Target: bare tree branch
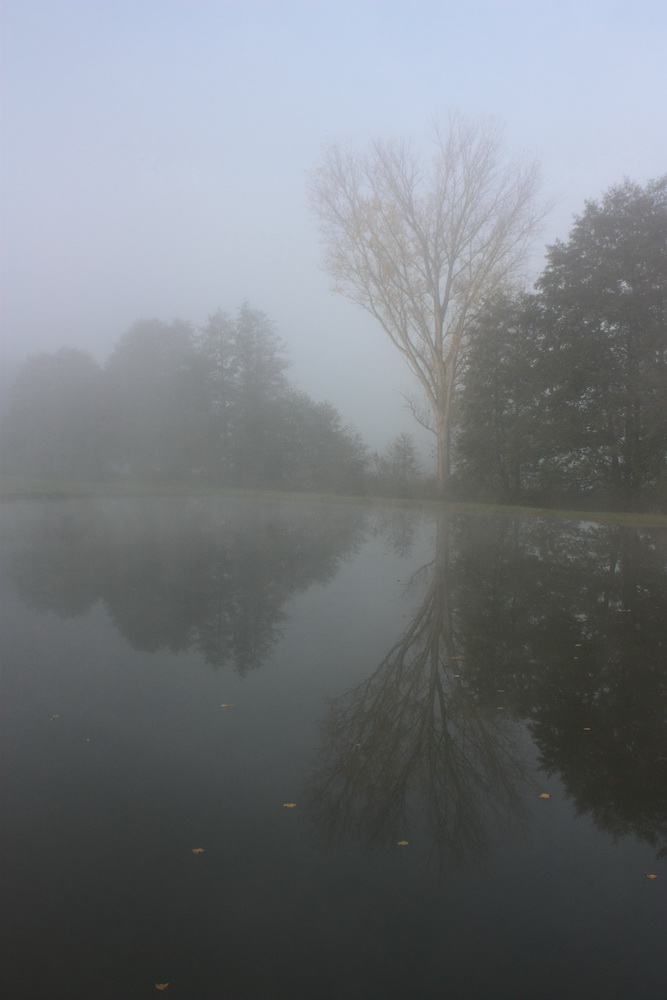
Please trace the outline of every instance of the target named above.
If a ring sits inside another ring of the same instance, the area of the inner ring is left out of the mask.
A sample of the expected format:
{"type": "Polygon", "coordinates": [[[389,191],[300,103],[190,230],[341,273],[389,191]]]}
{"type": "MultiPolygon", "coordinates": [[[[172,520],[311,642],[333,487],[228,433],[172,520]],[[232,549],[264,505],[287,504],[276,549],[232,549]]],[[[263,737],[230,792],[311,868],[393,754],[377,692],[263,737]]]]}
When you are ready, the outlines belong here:
{"type": "Polygon", "coordinates": [[[471,322],[490,294],[513,277],[522,264],[549,206],[535,206],[540,172],[536,162],[504,162],[501,129],[493,120],[477,124],[452,114],[445,127],[435,129],[435,153],[427,166],[404,141],[372,142],[365,152],[333,145],[323,147],[321,163],[310,175],[309,198],[322,235],[325,265],[332,278],[334,289],[369,312],[380,324],[420,384],[429,407],[437,440],[438,484],[444,496],[449,473],[449,439],[457,359],[471,322]]]}

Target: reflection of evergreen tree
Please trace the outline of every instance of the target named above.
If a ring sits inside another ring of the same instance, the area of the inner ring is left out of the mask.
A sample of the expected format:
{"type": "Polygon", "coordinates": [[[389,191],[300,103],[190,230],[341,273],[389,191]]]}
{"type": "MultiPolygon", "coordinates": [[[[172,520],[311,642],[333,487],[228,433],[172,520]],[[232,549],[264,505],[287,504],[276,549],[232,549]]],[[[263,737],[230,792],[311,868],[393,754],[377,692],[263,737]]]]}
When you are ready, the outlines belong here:
{"type": "Polygon", "coordinates": [[[456,610],[451,603],[450,529],[444,515],[438,515],[435,558],[413,578],[413,585],[424,591],[418,609],[404,633],[370,677],[358,687],[333,703],[324,727],[324,747],[313,783],[313,808],[320,823],[332,834],[358,831],[369,845],[387,843],[408,831],[412,813],[422,813],[441,857],[452,854],[462,859],[478,858],[489,847],[492,827],[519,810],[520,802],[517,785],[521,770],[511,727],[498,711],[497,700],[491,705],[483,704],[461,675],[456,610]]]}
{"type": "Polygon", "coordinates": [[[545,770],[559,773],[581,812],[590,811],[596,823],[616,836],[632,832],[654,844],[667,843],[667,640],[664,628],[664,609],[667,604],[667,566],[658,535],[626,528],[567,522],[521,520],[513,522],[462,523],[454,578],[457,582],[462,634],[466,636],[465,674],[480,693],[504,688],[506,702],[516,715],[528,719],[545,770]]]}
{"type": "Polygon", "coordinates": [[[327,581],[335,574],[341,559],[357,547],[363,535],[364,515],[344,508],[250,503],[146,500],[77,504],[40,505],[14,529],[8,564],[19,595],[32,606],[67,616],[83,613],[97,600],[103,600],[115,625],[135,648],[149,651],[199,649],[208,662],[218,667],[230,662],[241,672],[260,665],[280,635],[284,602],[314,583],[327,581]]]}

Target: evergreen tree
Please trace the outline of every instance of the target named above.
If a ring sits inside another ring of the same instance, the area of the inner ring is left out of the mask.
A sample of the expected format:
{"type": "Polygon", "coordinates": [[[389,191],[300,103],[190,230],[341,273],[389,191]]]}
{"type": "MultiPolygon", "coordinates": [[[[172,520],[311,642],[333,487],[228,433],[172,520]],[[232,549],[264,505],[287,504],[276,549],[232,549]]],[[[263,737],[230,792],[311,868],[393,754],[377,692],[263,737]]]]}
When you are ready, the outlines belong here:
{"type": "Polygon", "coordinates": [[[544,420],[552,440],[554,470],[565,480],[588,487],[600,485],[613,488],[629,499],[640,487],[665,485],[667,452],[667,175],[642,187],[627,180],[607,192],[600,202],[590,201],[577,219],[567,242],[558,242],[549,248],[547,267],[537,284],[545,311],[545,340],[541,352],[540,373],[544,394],[544,420]]]}
{"type": "Polygon", "coordinates": [[[458,429],[455,441],[458,479],[466,489],[488,499],[501,500],[517,499],[523,488],[536,486],[539,479],[539,458],[550,448],[539,432],[539,400],[542,387],[537,383],[534,370],[540,347],[538,302],[534,296],[504,293],[491,300],[471,331],[464,357],[461,394],[458,404],[458,429]]]}
{"type": "Polygon", "coordinates": [[[234,318],[220,310],[209,317],[206,325],[199,331],[196,341],[201,370],[207,478],[212,482],[231,485],[258,486],[274,481],[281,473],[277,466],[279,449],[276,423],[280,402],[290,389],[284,373],[289,364],[285,356],[285,346],[265,314],[244,303],[234,318]]]}

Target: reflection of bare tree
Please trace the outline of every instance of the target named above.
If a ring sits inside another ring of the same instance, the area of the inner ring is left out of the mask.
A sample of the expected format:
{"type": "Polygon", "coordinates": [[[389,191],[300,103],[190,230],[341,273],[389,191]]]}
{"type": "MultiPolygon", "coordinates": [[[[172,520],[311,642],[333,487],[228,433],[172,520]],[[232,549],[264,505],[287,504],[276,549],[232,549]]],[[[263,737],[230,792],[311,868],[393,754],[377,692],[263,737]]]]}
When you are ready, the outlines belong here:
{"type": "Polygon", "coordinates": [[[333,837],[347,832],[363,836],[368,845],[386,844],[405,834],[419,816],[429,829],[442,859],[447,855],[470,860],[488,850],[494,820],[503,823],[519,812],[518,778],[521,770],[512,728],[496,705],[481,704],[466,684],[464,664],[458,658],[452,610],[449,599],[449,529],[444,514],[438,517],[435,559],[413,576],[412,587],[420,583],[424,590],[419,609],[396,644],[365,683],[333,702],[323,728],[325,744],[314,779],[312,802],[316,819],[333,837]]]}

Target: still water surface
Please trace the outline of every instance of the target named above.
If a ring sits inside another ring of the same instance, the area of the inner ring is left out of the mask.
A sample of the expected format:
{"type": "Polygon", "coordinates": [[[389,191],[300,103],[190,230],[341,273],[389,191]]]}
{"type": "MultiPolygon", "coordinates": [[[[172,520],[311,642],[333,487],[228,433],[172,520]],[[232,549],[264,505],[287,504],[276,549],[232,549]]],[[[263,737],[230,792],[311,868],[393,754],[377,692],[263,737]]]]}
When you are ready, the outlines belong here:
{"type": "Polygon", "coordinates": [[[6,503],[2,508],[4,912],[8,920],[3,971],[6,997],[120,1000],[156,996],[155,983],[176,999],[439,1000],[578,1000],[585,997],[656,1000],[667,996],[667,550],[664,533],[591,523],[436,514],[356,506],[170,499],[6,503]]]}

